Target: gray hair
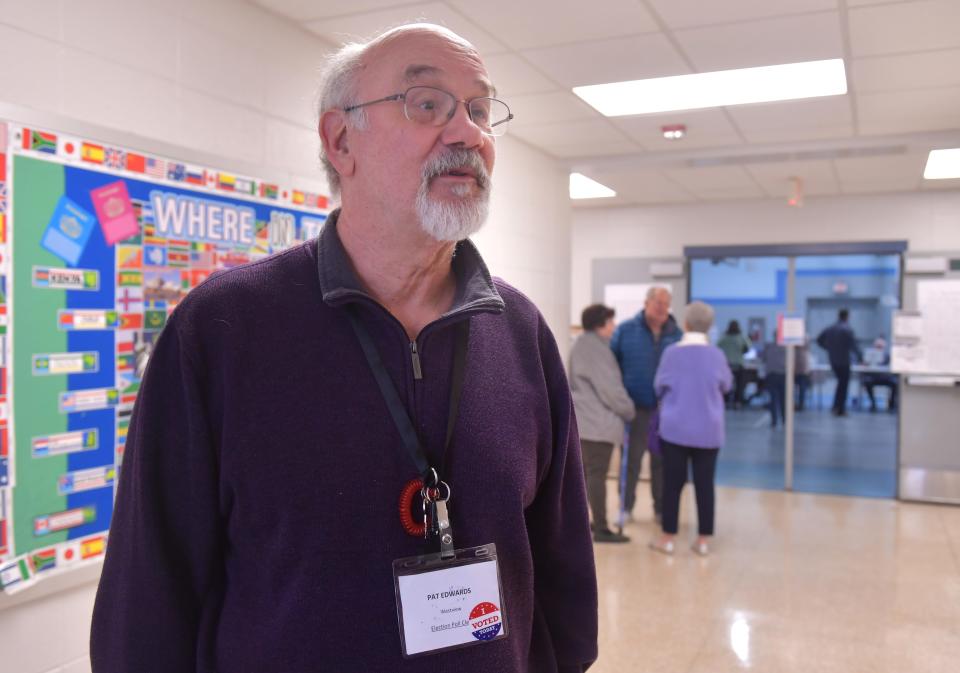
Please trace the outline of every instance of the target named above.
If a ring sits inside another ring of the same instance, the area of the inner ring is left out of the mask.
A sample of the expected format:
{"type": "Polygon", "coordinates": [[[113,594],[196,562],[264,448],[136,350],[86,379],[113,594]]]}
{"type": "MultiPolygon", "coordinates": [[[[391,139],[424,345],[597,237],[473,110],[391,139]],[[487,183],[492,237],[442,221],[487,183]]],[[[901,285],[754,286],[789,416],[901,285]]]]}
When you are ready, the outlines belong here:
{"type": "Polygon", "coordinates": [[[665,292],[665,293],[672,298],[672,294],[671,290],[667,287],[660,285],[654,285],[649,288],[646,295],[646,301],[652,301],[660,291],[665,292]]]}
{"type": "MultiPolygon", "coordinates": [[[[445,27],[426,23],[410,23],[397,26],[364,41],[346,43],[327,57],[321,71],[317,99],[317,119],[319,120],[326,111],[345,108],[360,103],[357,96],[358,75],[365,65],[364,60],[369,53],[409,32],[415,31],[433,33],[449,40],[463,49],[476,53],[476,49],[466,40],[445,27]]],[[[340,176],[327,156],[321,142],[319,156],[332,196],[339,199],[341,184],[340,176]]],[[[367,119],[363,108],[348,113],[348,121],[354,129],[362,130],[366,127],[367,119]]]]}
{"type": "MultiPolygon", "coordinates": [[[[356,89],[357,73],[362,69],[362,59],[369,47],[370,43],[362,43],[350,42],[328,56],[321,74],[318,98],[318,120],[328,110],[345,108],[356,103],[357,99],[356,89]]],[[[332,196],[338,199],[340,191],[340,176],[329,159],[321,142],[319,156],[332,196]]],[[[367,123],[363,108],[350,113],[354,128],[363,129],[367,123]]]]}
{"type": "Polygon", "coordinates": [[[694,301],[686,306],[684,320],[687,331],[701,333],[706,333],[713,324],[715,315],[714,309],[709,305],[700,301],[694,301]]]}

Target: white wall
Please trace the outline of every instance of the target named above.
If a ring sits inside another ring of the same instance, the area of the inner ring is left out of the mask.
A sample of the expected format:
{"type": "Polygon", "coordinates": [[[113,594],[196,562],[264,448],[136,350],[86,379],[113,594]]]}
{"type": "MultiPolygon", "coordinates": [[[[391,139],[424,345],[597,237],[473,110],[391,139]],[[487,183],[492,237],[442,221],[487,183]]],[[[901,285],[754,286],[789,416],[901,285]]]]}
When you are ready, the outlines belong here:
{"type": "MultiPolygon", "coordinates": [[[[0,0],[0,105],[17,106],[183,148],[196,155],[223,157],[225,169],[255,167],[255,175],[324,194],[327,187],[318,167],[312,108],[318,63],[330,47],[320,39],[252,5],[235,0],[0,0]]],[[[493,272],[511,282],[538,303],[555,333],[566,334],[569,300],[570,209],[566,191],[566,173],[548,157],[507,136],[499,140],[490,223],[476,239],[493,272]]],[[[95,586],[89,583],[30,602],[0,598],[0,671],[13,673],[88,673],[87,636],[95,586]]]]}
{"type": "Polygon", "coordinates": [[[579,311],[591,302],[592,263],[594,259],[646,257],[682,257],[684,246],[706,245],[907,240],[911,252],[960,249],[960,191],[933,192],[808,198],[802,208],[789,208],[780,200],[753,201],[653,207],[574,209],[572,232],[572,272],[571,323],[579,322],[579,311]]]}
{"type": "Polygon", "coordinates": [[[528,295],[541,310],[556,337],[565,361],[568,347],[570,291],[571,209],[569,202],[567,171],[547,156],[505,136],[498,141],[490,221],[475,239],[494,275],[499,276],[528,295]]]}

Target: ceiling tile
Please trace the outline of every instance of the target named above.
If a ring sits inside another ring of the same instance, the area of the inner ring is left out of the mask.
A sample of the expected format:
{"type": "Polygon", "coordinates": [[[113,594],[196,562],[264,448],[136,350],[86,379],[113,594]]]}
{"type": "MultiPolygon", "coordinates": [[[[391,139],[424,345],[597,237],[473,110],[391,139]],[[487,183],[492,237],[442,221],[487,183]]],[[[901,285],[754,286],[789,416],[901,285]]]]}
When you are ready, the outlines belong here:
{"type": "Polygon", "coordinates": [[[927,154],[906,154],[900,155],[867,157],[843,158],[833,160],[837,175],[844,187],[862,183],[878,184],[886,182],[900,183],[913,181],[915,183],[922,178],[923,171],[927,158],[927,154]]]}
{"type": "Polygon", "coordinates": [[[833,96],[821,98],[727,107],[734,122],[749,143],[792,142],[850,136],[853,132],[851,102],[849,96],[833,96]]]}
{"type": "Polygon", "coordinates": [[[405,4],[404,0],[325,0],[321,3],[314,0],[251,0],[256,4],[273,12],[298,21],[322,19],[363,12],[367,12],[405,4]]]}
{"type": "Polygon", "coordinates": [[[652,169],[604,173],[594,178],[615,190],[621,196],[634,202],[641,203],[685,202],[696,200],[694,196],[682,188],[675,182],[665,177],[661,171],[652,169]]]}
{"type": "Polygon", "coordinates": [[[593,0],[589,2],[574,2],[557,5],[538,2],[518,2],[514,0],[490,0],[480,3],[470,0],[451,0],[447,2],[514,49],[522,49],[658,31],[659,27],[640,1],[632,0],[593,0]]]}
{"type": "Polygon", "coordinates": [[[552,93],[512,96],[508,104],[516,118],[511,127],[587,119],[601,119],[600,114],[573,94],[564,90],[552,93]]]}
{"type": "Polygon", "coordinates": [[[926,1],[874,6],[851,9],[849,15],[851,46],[854,57],[960,47],[960,3],[955,0],[928,0],[926,1]]]}
{"type": "Polygon", "coordinates": [[[689,191],[698,194],[703,191],[712,190],[727,190],[731,191],[740,190],[748,191],[753,190],[759,195],[763,195],[760,189],[745,170],[739,166],[711,166],[709,167],[687,168],[669,168],[664,170],[665,175],[689,191]]]}
{"type": "Polygon", "coordinates": [[[522,58],[512,53],[490,55],[484,58],[484,63],[500,97],[523,94],[540,93],[557,90],[557,84],[541,73],[522,58]]]}
{"type": "Polygon", "coordinates": [[[798,143],[822,140],[832,140],[852,137],[854,133],[853,124],[835,126],[815,125],[778,128],[758,129],[751,130],[747,135],[749,143],[753,145],[784,143],[798,143]]]}
{"type": "Polygon", "coordinates": [[[701,201],[723,201],[742,200],[759,199],[767,197],[759,187],[754,186],[748,187],[724,189],[706,189],[695,192],[697,198],[701,201]]]}
{"type": "Polygon", "coordinates": [[[960,128],[960,86],[951,88],[927,89],[922,90],[858,94],[857,99],[859,130],[861,134],[866,135],[907,133],[960,128]]]}
{"type": "Polygon", "coordinates": [[[543,124],[535,124],[523,126],[511,126],[510,135],[515,135],[537,145],[559,145],[579,143],[621,143],[636,148],[637,146],[629,140],[606,120],[596,119],[561,123],[543,124]]]}
{"type": "Polygon", "coordinates": [[[922,179],[921,189],[925,191],[956,190],[960,190],[960,178],[956,179],[923,180],[922,179]]]}
{"type": "Polygon", "coordinates": [[[572,144],[555,145],[543,150],[559,158],[570,159],[616,156],[622,156],[636,154],[642,151],[636,144],[629,141],[619,141],[603,143],[591,143],[579,142],[572,144]]]}
{"type": "Polygon", "coordinates": [[[700,148],[724,146],[743,145],[743,139],[732,125],[722,109],[710,109],[659,115],[647,115],[613,118],[612,122],[648,150],[654,152],[683,151],[700,148]],[[661,127],[670,124],[684,124],[687,128],[687,134],[684,139],[677,141],[668,140],[663,138],[661,127]]]}
{"type": "Polygon", "coordinates": [[[705,2],[701,0],[647,0],[671,30],[672,29],[747,21],[778,16],[837,9],[837,0],[724,0],[720,2],[705,2]]]}
{"type": "Polygon", "coordinates": [[[917,89],[947,86],[960,86],[960,49],[953,49],[892,56],[880,56],[852,60],[852,76],[853,88],[859,93],[905,89],[917,89]]]}
{"type": "Polygon", "coordinates": [[[674,36],[698,70],[702,72],[834,58],[844,55],[839,16],[837,11],[771,19],[713,27],[677,31],[674,36]]]}
{"type": "Polygon", "coordinates": [[[917,190],[919,179],[890,178],[876,181],[852,183],[841,182],[841,193],[847,195],[913,191],[917,190]]]}
{"type": "Polygon", "coordinates": [[[917,0],[847,0],[848,7],[855,7],[882,4],[889,4],[897,2],[911,2],[917,0]]]}
{"type": "Polygon", "coordinates": [[[335,44],[342,44],[348,41],[358,39],[366,39],[382,31],[409,21],[426,21],[447,27],[469,41],[484,55],[508,51],[503,44],[444,3],[435,2],[394,7],[376,11],[348,15],[316,21],[309,21],[304,24],[306,28],[335,44]]]}
{"type": "Polygon", "coordinates": [[[762,188],[768,196],[776,198],[787,198],[793,190],[791,179],[795,177],[802,179],[802,194],[807,195],[830,195],[839,193],[838,183],[830,161],[821,160],[752,164],[744,167],[762,188]]]}
{"type": "Polygon", "coordinates": [[[564,157],[609,156],[640,153],[642,149],[635,143],[627,138],[605,120],[591,120],[549,124],[538,124],[511,128],[510,134],[556,157],[564,157]]]}
{"type": "Polygon", "coordinates": [[[586,199],[570,200],[570,204],[574,209],[581,208],[595,209],[598,208],[620,208],[632,205],[637,205],[632,201],[618,195],[616,197],[601,199],[586,199]]]}
{"type": "Polygon", "coordinates": [[[651,78],[690,73],[690,69],[664,34],[648,34],[621,38],[613,38],[524,51],[523,55],[556,81],[567,87],[651,78]]]}

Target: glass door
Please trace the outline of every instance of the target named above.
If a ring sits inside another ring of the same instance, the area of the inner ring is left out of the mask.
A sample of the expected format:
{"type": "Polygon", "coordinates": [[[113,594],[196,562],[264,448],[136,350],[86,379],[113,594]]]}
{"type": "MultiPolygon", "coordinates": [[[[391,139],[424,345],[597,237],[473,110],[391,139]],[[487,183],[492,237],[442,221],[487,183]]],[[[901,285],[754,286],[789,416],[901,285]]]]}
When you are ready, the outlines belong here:
{"type": "Polygon", "coordinates": [[[900,381],[889,369],[892,314],[900,305],[900,254],[836,254],[691,258],[690,263],[690,298],[712,304],[717,316],[711,341],[724,349],[739,386],[729,400],[726,415],[727,441],[718,458],[717,482],[722,485],[891,498],[896,496],[898,397],[900,381]],[[784,314],[802,318],[807,336],[801,344],[786,347],[777,343],[777,320],[784,314]]]}
{"type": "Polygon", "coordinates": [[[711,341],[723,349],[734,374],[735,389],[727,401],[726,422],[727,439],[719,454],[716,479],[719,485],[779,490],[785,488],[785,402],[786,350],[776,343],[777,318],[787,310],[788,256],[749,256],[700,259],[690,261],[690,299],[707,302],[715,309],[716,318],[711,341]]]}
{"type": "Polygon", "coordinates": [[[808,255],[795,257],[793,307],[805,318],[807,345],[796,348],[795,409],[793,440],[793,488],[799,491],[888,498],[896,497],[897,437],[899,379],[889,369],[892,314],[900,306],[900,255],[808,255]]]}

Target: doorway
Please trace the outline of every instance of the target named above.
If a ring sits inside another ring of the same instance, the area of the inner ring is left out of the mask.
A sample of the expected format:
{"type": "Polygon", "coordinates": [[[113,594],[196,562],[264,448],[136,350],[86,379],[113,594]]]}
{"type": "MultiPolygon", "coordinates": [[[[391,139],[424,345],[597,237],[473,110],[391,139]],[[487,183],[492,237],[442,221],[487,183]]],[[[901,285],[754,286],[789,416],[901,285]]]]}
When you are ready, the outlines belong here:
{"type": "Polygon", "coordinates": [[[689,299],[709,302],[716,312],[714,344],[734,320],[750,338],[751,350],[743,356],[746,387],[740,407],[731,400],[726,413],[727,441],[719,456],[717,482],[724,485],[887,498],[896,497],[898,423],[897,396],[899,381],[889,371],[889,337],[893,311],[900,305],[901,255],[895,250],[858,252],[847,247],[832,254],[821,246],[815,251],[776,246],[781,255],[744,253],[771,252],[772,245],[759,250],[736,248],[711,248],[708,255],[689,253],[689,299]],[[850,313],[847,323],[855,335],[858,354],[854,356],[844,415],[831,414],[838,382],[827,353],[816,342],[818,335],[837,322],[841,308],[850,313]],[[804,318],[806,342],[786,348],[793,351],[792,373],[780,372],[784,359],[772,331],[782,313],[804,318]],[[792,405],[783,405],[782,417],[770,408],[777,391],[792,387],[792,405]],[[772,390],[770,382],[780,382],[779,388],[772,390]]]}

